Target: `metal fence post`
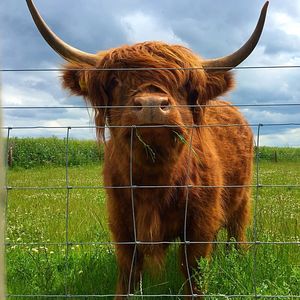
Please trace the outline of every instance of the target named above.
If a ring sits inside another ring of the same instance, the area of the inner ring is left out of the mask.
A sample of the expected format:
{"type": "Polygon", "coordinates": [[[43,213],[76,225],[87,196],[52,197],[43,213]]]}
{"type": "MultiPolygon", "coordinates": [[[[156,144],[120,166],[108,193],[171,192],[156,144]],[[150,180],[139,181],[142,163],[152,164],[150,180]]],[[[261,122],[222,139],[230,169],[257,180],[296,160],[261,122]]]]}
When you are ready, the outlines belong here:
{"type": "MultiPolygon", "coordinates": [[[[0,138],[1,142],[0,143],[0,299],[5,299],[5,287],[4,283],[5,279],[4,272],[5,267],[4,260],[4,232],[5,224],[4,226],[5,218],[5,214],[4,216],[5,208],[5,170],[4,155],[4,151],[3,147],[4,145],[4,141],[3,143],[4,137],[2,136],[2,132],[1,130],[0,138]]],[[[2,123],[2,114],[1,105],[0,107],[0,127],[2,123]]],[[[1,103],[1,96],[0,98],[0,105],[1,103]]]]}

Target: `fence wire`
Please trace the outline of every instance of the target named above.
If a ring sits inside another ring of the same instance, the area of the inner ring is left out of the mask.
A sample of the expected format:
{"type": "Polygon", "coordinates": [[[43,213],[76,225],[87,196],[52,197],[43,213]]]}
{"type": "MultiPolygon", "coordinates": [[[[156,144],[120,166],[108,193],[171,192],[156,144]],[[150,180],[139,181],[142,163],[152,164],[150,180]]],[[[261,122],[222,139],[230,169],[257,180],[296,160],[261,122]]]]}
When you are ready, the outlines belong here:
{"type": "MultiPolygon", "coordinates": [[[[193,67],[185,67],[187,68],[179,67],[145,67],[123,68],[97,68],[93,67],[83,68],[82,67],[76,68],[68,68],[68,70],[75,71],[83,70],[90,71],[111,71],[126,72],[135,71],[170,70],[183,70],[187,71],[194,70],[247,70],[255,69],[257,70],[264,69],[299,69],[300,65],[266,65],[265,66],[259,65],[239,66],[231,67],[233,66],[212,67],[214,66],[208,67],[199,66],[193,67]]],[[[0,72],[6,73],[17,72],[62,72],[66,70],[63,68],[4,68],[0,70],[0,72]]]]}
{"type": "MultiPolygon", "coordinates": [[[[25,299],[29,298],[70,299],[84,299],[120,297],[141,299],[148,298],[177,298],[185,296],[195,300],[199,295],[193,293],[193,286],[188,259],[188,245],[197,244],[228,245],[246,244],[254,247],[253,258],[253,294],[206,294],[205,299],[270,299],[287,299],[300,298],[300,294],[296,295],[263,295],[258,291],[256,274],[259,266],[257,261],[259,246],[278,245],[284,246],[291,245],[300,246],[300,240],[259,240],[257,219],[259,211],[260,195],[262,189],[300,189],[300,184],[263,184],[260,179],[260,141],[263,127],[271,127],[294,126],[300,127],[300,122],[288,122],[286,123],[226,124],[191,125],[177,126],[187,128],[190,132],[188,146],[187,179],[191,171],[191,161],[193,136],[196,128],[230,127],[251,127],[256,129],[255,183],[247,185],[158,185],[135,185],[133,178],[133,147],[134,133],[137,128],[173,128],[177,125],[107,126],[7,126],[1,128],[6,131],[7,155],[12,132],[16,130],[31,131],[38,129],[58,129],[65,130],[65,186],[56,185],[46,186],[24,186],[12,183],[8,179],[8,174],[6,174],[6,219],[9,215],[10,194],[14,191],[47,191],[52,190],[65,191],[65,242],[6,242],[6,247],[48,247],[52,246],[65,247],[65,263],[63,267],[65,294],[7,294],[7,298],[16,298],[25,299]],[[210,189],[229,188],[246,188],[255,188],[255,195],[253,199],[253,240],[245,242],[233,241],[190,241],[187,236],[187,228],[189,204],[189,191],[193,188],[206,188],[210,189]],[[70,136],[72,129],[97,129],[108,128],[130,128],[130,154],[129,185],[121,186],[108,186],[104,184],[94,185],[72,185],[70,179],[70,166],[69,162],[70,136]],[[109,240],[105,241],[96,240],[87,242],[75,241],[70,238],[70,216],[71,212],[70,203],[71,192],[83,190],[108,190],[111,189],[130,189],[133,230],[133,241],[114,242],[109,240]],[[108,294],[72,294],[70,288],[70,248],[76,246],[111,246],[122,245],[133,246],[132,256],[130,269],[128,290],[127,294],[117,295],[112,292],[108,294]],[[186,192],[183,235],[183,240],[165,241],[145,241],[139,240],[137,235],[135,190],[144,188],[151,189],[183,188],[186,192]],[[132,288],[138,249],[139,245],[180,245],[184,247],[185,266],[188,277],[189,294],[148,294],[144,292],[140,294],[132,293],[132,288]]],[[[47,107],[37,106],[2,106],[6,110],[16,110],[23,109],[27,110],[44,109],[90,109],[110,108],[111,106],[52,106],[47,107]]],[[[233,106],[242,107],[299,107],[300,103],[262,103],[258,104],[238,104],[233,106]]],[[[61,71],[61,69],[2,69],[1,72],[27,72],[38,71],[42,72],[61,71]]],[[[299,68],[300,66],[273,66],[269,67],[238,67],[235,69],[268,68],[299,68]]],[[[223,104],[211,104],[202,106],[213,107],[227,107],[223,104]]],[[[128,106],[112,106],[121,109],[128,108],[128,106]]],[[[174,105],[183,109],[187,105],[174,105]]]]}

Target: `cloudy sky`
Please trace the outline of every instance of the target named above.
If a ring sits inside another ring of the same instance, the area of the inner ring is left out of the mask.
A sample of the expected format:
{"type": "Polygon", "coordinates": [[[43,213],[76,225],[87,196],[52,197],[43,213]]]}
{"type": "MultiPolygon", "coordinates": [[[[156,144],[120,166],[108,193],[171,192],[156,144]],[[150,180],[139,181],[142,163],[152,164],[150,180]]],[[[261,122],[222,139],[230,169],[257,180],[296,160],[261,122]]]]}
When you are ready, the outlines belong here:
{"type": "MultiPolygon", "coordinates": [[[[236,50],[247,40],[255,26],[264,0],[152,0],[35,0],[38,9],[53,31],[70,44],[85,51],[91,52],[147,40],[157,40],[186,45],[207,59],[226,55],[236,50]]],[[[237,88],[226,98],[236,104],[289,104],[290,106],[241,107],[251,124],[277,124],[276,126],[263,126],[261,133],[261,145],[300,146],[300,68],[277,68],[275,69],[248,69],[236,70],[237,88]],[[293,126],[279,125],[278,124],[297,123],[293,126]]],[[[93,125],[92,114],[86,109],[66,108],[66,106],[84,106],[82,99],[70,96],[60,87],[59,72],[21,72],[2,72],[2,98],[5,106],[16,106],[20,109],[9,110],[5,108],[5,126],[51,126],[55,127],[66,126],[86,126],[93,125]],[[24,106],[61,107],[65,108],[37,109],[19,108],[24,106]]],[[[57,68],[64,62],[44,41],[35,27],[27,8],[25,0],[0,0],[1,69],[26,69],[57,68]]],[[[300,66],[300,1],[290,0],[271,0],[264,31],[258,46],[242,66],[300,66]]],[[[20,136],[65,135],[66,129],[34,129],[13,129],[12,135],[20,136]]],[[[94,136],[93,129],[71,129],[71,137],[89,138],[94,136]]]]}

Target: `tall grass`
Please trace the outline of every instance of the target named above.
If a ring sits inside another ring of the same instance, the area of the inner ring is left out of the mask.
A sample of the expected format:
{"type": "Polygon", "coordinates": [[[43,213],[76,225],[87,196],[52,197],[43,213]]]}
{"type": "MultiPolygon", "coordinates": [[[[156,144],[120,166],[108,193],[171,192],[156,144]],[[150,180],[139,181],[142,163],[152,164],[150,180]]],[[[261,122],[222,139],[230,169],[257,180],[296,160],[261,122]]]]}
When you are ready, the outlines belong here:
{"type": "Polygon", "coordinates": [[[294,147],[271,147],[263,146],[259,148],[259,155],[261,160],[266,161],[270,161],[277,162],[281,161],[282,162],[286,161],[295,162],[299,162],[300,160],[300,148],[294,147]]]}
{"type": "Polygon", "coordinates": [[[74,166],[93,163],[103,160],[103,145],[98,145],[95,141],[71,139],[69,140],[53,137],[51,138],[12,138],[9,140],[8,159],[9,165],[14,168],[31,168],[39,166],[66,166],[66,151],[68,147],[68,160],[69,166],[74,166]]]}

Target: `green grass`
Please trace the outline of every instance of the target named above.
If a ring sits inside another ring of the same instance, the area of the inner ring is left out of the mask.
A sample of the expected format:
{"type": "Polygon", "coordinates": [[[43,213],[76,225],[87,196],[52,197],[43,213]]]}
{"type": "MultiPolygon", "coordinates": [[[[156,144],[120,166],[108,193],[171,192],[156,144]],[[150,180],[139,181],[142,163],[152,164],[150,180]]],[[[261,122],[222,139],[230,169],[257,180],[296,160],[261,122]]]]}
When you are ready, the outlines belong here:
{"type": "MultiPolygon", "coordinates": [[[[113,294],[117,273],[113,246],[90,245],[86,243],[110,241],[110,236],[107,221],[104,189],[70,189],[68,198],[66,189],[17,190],[13,189],[8,192],[7,229],[7,242],[12,244],[6,248],[8,289],[9,294],[69,294],[100,295],[113,294]],[[67,207],[69,212],[68,225],[68,232],[66,232],[66,211],[67,207]],[[66,247],[66,238],[75,244],[66,247]]],[[[267,295],[300,295],[300,256],[299,245],[291,244],[259,244],[251,247],[244,255],[234,250],[226,252],[223,245],[219,245],[210,261],[202,260],[198,264],[204,272],[202,276],[194,273],[200,287],[209,295],[230,295],[234,294],[253,295],[255,287],[258,294],[267,295]]],[[[248,240],[255,241],[255,235],[260,242],[280,241],[293,242],[300,240],[300,189],[291,187],[260,187],[258,190],[254,189],[253,198],[257,199],[253,209],[257,212],[252,225],[248,232],[248,240]],[[255,221],[256,230],[252,229],[255,221]]],[[[64,167],[48,166],[28,169],[13,168],[8,171],[8,182],[9,186],[28,187],[66,187],[66,173],[64,167]]],[[[173,246],[169,252],[165,271],[152,277],[147,273],[140,284],[138,293],[149,294],[181,294],[183,279],[179,272],[177,247],[173,246]]],[[[265,185],[280,184],[300,185],[300,163],[291,161],[274,163],[266,160],[260,163],[259,182],[265,185]]],[[[102,184],[102,167],[100,162],[94,165],[74,166],[69,168],[69,186],[95,187],[102,184]]],[[[221,232],[218,239],[224,241],[225,234],[221,232]]],[[[181,299],[177,296],[167,299],[181,299]]],[[[250,296],[242,299],[252,299],[250,296]]],[[[21,299],[12,297],[9,299],[21,299]]]]}

